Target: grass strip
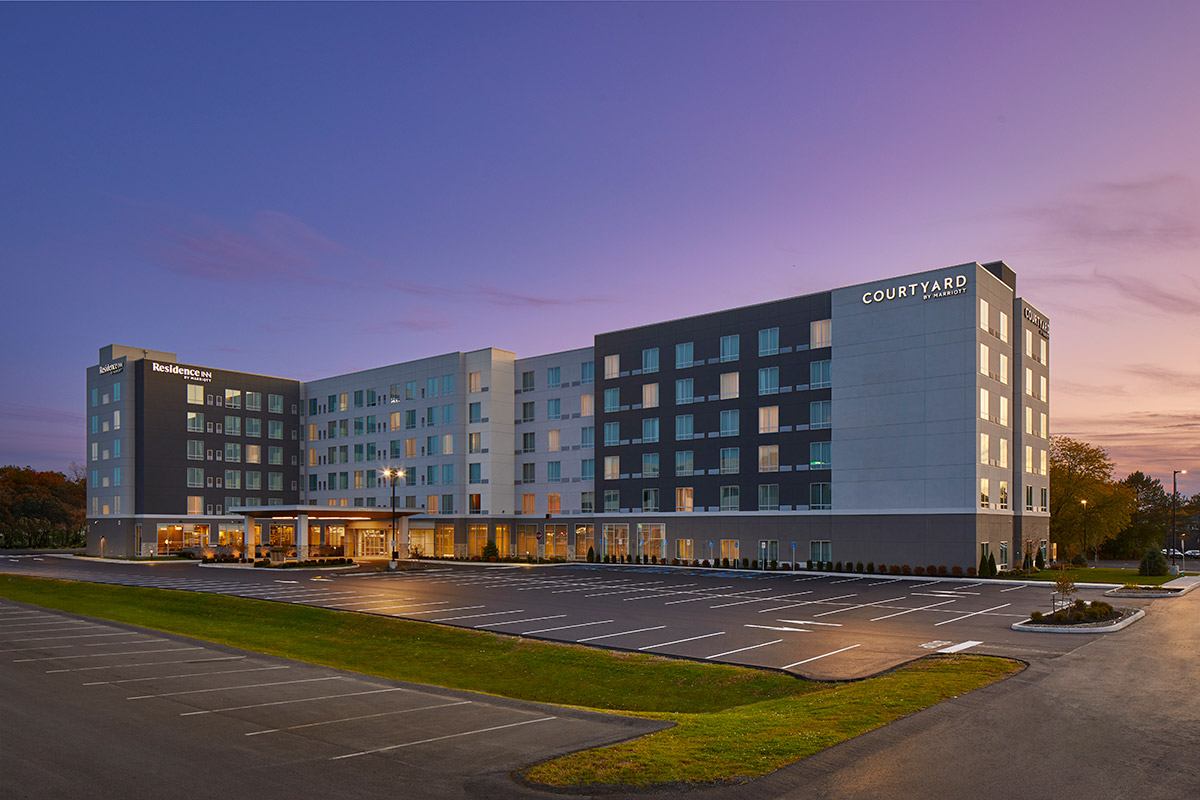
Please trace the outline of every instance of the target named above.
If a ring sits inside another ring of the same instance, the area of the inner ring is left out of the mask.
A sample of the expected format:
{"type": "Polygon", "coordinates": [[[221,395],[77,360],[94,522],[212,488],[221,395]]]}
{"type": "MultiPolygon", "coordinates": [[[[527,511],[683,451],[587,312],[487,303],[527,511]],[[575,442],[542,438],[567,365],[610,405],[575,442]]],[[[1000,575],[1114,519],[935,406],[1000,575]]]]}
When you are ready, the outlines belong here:
{"type": "MultiPolygon", "coordinates": [[[[1105,568],[1092,568],[1071,568],[1066,570],[1076,583],[1110,583],[1122,585],[1126,583],[1135,583],[1145,585],[1159,585],[1174,580],[1179,576],[1170,575],[1160,576],[1149,576],[1139,575],[1137,569],[1105,568]]],[[[1010,578],[1010,580],[1019,580],[1053,582],[1058,578],[1058,570],[1048,569],[1018,578],[1010,578]]]]}
{"type": "Polygon", "coordinates": [[[391,679],[486,693],[524,700],[607,710],[703,713],[811,691],[821,686],[786,674],[532,640],[411,621],[223,595],[0,575],[0,596],[45,607],[164,631],[258,652],[391,679]]]}
{"type": "Polygon", "coordinates": [[[697,784],[719,782],[736,782],[766,774],[833,745],[889,723],[901,717],[1012,675],[1024,667],[1017,662],[991,657],[951,655],[929,657],[868,680],[826,686],[799,696],[776,699],[707,714],[642,714],[638,715],[677,722],[675,727],[617,745],[576,753],[531,767],[521,775],[528,782],[552,786],[647,785],[670,783],[697,784]]]}
{"type": "Polygon", "coordinates": [[[927,658],[870,679],[841,684],[815,683],[780,673],[529,640],[370,615],[213,594],[84,583],[18,576],[0,576],[0,597],[87,616],[151,628],[254,651],[385,678],[476,691],[525,700],[614,711],[677,723],[673,728],[626,743],[572,755],[532,767],[523,775],[527,781],[557,786],[691,784],[737,781],[759,776],[903,716],[1013,674],[1022,666],[1006,659],[962,655],[927,658]]]}

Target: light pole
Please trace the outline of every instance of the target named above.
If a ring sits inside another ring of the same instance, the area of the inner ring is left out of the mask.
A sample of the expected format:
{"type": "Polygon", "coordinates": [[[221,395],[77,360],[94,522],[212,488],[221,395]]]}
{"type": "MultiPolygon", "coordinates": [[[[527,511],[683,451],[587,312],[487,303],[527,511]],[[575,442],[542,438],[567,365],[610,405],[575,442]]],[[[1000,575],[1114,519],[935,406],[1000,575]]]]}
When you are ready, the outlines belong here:
{"type": "Polygon", "coordinates": [[[1086,558],[1086,550],[1088,542],[1087,529],[1087,509],[1088,499],[1082,499],[1081,504],[1083,507],[1084,533],[1084,539],[1083,546],[1084,544],[1085,560],[1086,558]]]}
{"type": "Polygon", "coordinates": [[[1182,470],[1173,470],[1172,481],[1172,531],[1170,548],[1172,553],[1172,565],[1175,565],[1175,548],[1174,543],[1176,539],[1176,517],[1177,495],[1177,476],[1180,474],[1187,474],[1187,469],[1182,470]]]}
{"type": "Polygon", "coordinates": [[[385,477],[390,478],[391,491],[392,528],[391,532],[392,560],[398,560],[399,557],[397,541],[396,494],[396,480],[404,475],[403,469],[386,469],[381,472],[385,477]]]}

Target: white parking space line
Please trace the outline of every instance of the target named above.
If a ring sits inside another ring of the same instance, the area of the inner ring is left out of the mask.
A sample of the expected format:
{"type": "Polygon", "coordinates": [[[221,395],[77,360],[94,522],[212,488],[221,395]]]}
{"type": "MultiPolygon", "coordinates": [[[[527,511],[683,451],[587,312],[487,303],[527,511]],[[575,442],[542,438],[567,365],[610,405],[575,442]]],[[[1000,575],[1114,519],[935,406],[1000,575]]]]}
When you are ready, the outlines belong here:
{"type": "Polygon", "coordinates": [[[868,621],[874,622],[919,611],[931,609],[954,602],[954,599],[948,599],[938,603],[934,603],[885,615],[880,617],[874,618],[868,621]]]}
{"type": "Polygon", "coordinates": [[[88,634],[77,634],[61,636],[48,636],[5,640],[5,644],[34,641],[58,641],[72,639],[142,635],[138,631],[130,631],[128,632],[88,634]]]}
{"type": "MultiPolygon", "coordinates": [[[[17,652],[23,652],[33,650],[39,651],[53,649],[68,649],[79,646],[77,645],[40,645],[38,646],[34,646],[19,648],[0,649],[0,653],[17,652]]],[[[119,644],[126,644],[125,641],[119,644]]]]}
{"type": "Polygon", "coordinates": [[[1030,587],[1026,583],[1018,586],[1008,588],[1000,590],[1001,594],[1002,593],[1013,591],[1030,587]]]}
{"type": "Polygon", "coordinates": [[[130,651],[119,653],[97,653],[78,655],[60,656],[56,656],[41,658],[31,658],[14,660],[13,663],[22,663],[40,661],[54,661],[70,659],[103,657],[129,655],[148,653],[169,652],[174,652],[188,650],[202,650],[204,647],[193,647],[173,648],[154,650],[130,651]]]}
{"type": "Polygon", "coordinates": [[[898,582],[899,579],[892,579],[890,580],[885,580],[874,583],[868,584],[868,586],[873,586],[884,585],[898,582]]]}
{"type": "Polygon", "coordinates": [[[941,582],[937,581],[933,581],[925,583],[918,584],[911,587],[911,589],[920,588],[936,585],[941,582]]]}
{"type": "Polygon", "coordinates": [[[935,626],[939,626],[962,620],[974,616],[989,613],[1009,606],[1012,604],[1007,603],[980,611],[967,613],[961,616],[935,623],[935,626]]]}
{"type": "Polygon", "coordinates": [[[662,629],[666,627],[665,625],[655,626],[631,630],[605,634],[586,638],[577,639],[576,642],[580,643],[602,639],[628,635],[641,632],[662,629]]]}
{"type": "Polygon", "coordinates": [[[492,612],[477,614],[456,616],[431,620],[433,622],[442,622],[463,619],[468,619],[511,614],[520,613],[524,613],[524,609],[500,612],[492,612]]]}
{"type": "Polygon", "coordinates": [[[519,635],[530,635],[540,633],[550,632],[560,630],[564,630],[581,627],[585,627],[593,625],[613,623],[615,620],[610,619],[608,620],[602,620],[563,626],[554,627],[522,632],[519,635]]]}
{"type": "Polygon", "coordinates": [[[831,581],[830,584],[838,584],[848,582],[863,580],[863,577],[853,577],[849,578],[831,581]]]}
{"type": "Polygon", "coordinates": [[[503,625],[520,624],[529,622],[540,621],[563,618],[567,614],[558,614],[519,620],[514,620],[497,622],[485,623],[481,625],[473,626],[479,628],[491,626],[494,627],[503,625]]]}
{"type": "Polygon", "coordinates": [[[160,676],[154,676],[106,681],[99,681],[87,682],[81,685],[87,686],[124,684],[125,683],[182,678],[199,677],[250,672],[287,669],[291,667],[284,665],[257,667],[230,670],[224,670],[208,672],[190,673],[160,676]]]}
{"type": "Polygon", "coordinates": [[[972,588],[977,588],[984,585],[982,583],[978,583],[964,585],[958,588],[959,590],[972,588]]]}
{"type": "Polygon", "coordinates": [[[18,628],[41,625],[85,625],[94,624],[79,620],[65,619],[67,620],[38,619],[35,621],[24,621],[18,622],[6,621],[0,624],[0,628],[7,629],[18,628]]]}
{"type": "Polygon", "coordinates": [[[244,736],[253,736],[307,728],[338,723],[356,721],[394,715],[465,705],[469,705],[473,701],[456,701],[434,705],[389,711],[338,719],[326,720],[290,726],[284,728],[255,731],[245,733],[244,736]]]}
{"type": "Polygon", "coordinates": [[[916,596],[942,598],[947,598],[966,599],[970,597],[976,596],[980,593],[973,592],[933,591],[935,592],[912,592],[911,595],[916,596]]]}
{"type": "Polygon", "coordinates": [[[337,760],[372,754],[428,743],[464,736],[479,734],[558,719],[552,716],[532,720],[528,720],[510,724],[446,735],[359,752],[334,757],[329,760],[337,760]]]}
{"type": "Polygon", "coordinates": [[[127,697],[126,700],[138,700],[223,691],[230,691],[244,689],[252,689],[293,684],[346,679],[342,676],[326,676],[323,677],[264,683],[258,684],[184,690],[165,693],[127,697]]]}
{"type": "MultiPolygon", "coordinates": [[[[347,601],[343,601],[331,603],[323,603],[324,607],[337,608],[352,606],[381,605],[398,605],[415,598],[397,598],[393,597],[388,599],[374,599],[347,601]]],[[[437,601],[444,605],[450,601],[437,601]]],[[[424,603],[419,605],[437,604],[435,603],[424,603]]]]}
{"type": "Polygon", "coordinates": [[[766,609],[762,609],[757,613],[766,613],[774,611],[784,610],[808,605],[829,603],[838,600],[846,599],[858,596],[856,592],[848,595],[837,596],[830,598],[821,598],[803,601],[782,606],[766,609]]]}
{"type": "MultiPolygon", "coordinates": [[[[402,607],[407,607],[414,608],[435,605],[446,605],[452,601],[431,601],[427,602],[416,603],[404,602],[389,602],[384,605],[396,605],[402,607]]],[[[438,609],[435,611],[444,611],[448,609],[438,609]]]]}
{"type": "Polygon", "coordinates": [[[179,716],[193,716],[218,713],[255,708],[268,707],[282,705],[358,696],[410,690],[398,687],[356,692],[268,702],[216,709],[184,712],[179,716]]]}
{"type": "Polygon", "coordinates": [[[791,624],[810,625],[836,627],[842,627],[842,623],[835,623],[819,622],[808,620],[779,619],[779,621],[791,624]]]}
{"type": "Polygon", "coordinates": [[[746,624],[744,627],[776,631],[799,632],[812,632],[802,628],[795,628],[779,626],[774,626],[751,624],[746,624]]]}
{"type": "Polygon", "coordinates": [[[708,638],[715,636],[724,635],[725,631],[721,631],[682,639],[636,648],[640,651],[659,648],[681,643],[708,638]]]}
{"type": "Polygon", "coordinates": [[[906,599],[907,596],[901,596],[901,597],[867,603],[857,604],[841,608],[819,613],[812,615],[815,617],[825,616],[852,610],[855,610],[887,603],[895,602],[906,599]]]}
{"type": "Polygon", "coordinates": [[[729,651],[708,656],[705,660],[711,660],[746,651],[779,643],[783,641],[782,639],[778,639],[771,641],[762,643],[729,651]]]}
{"type": "Polygon", "coordinates": [[[241,660],[247,656],[225,656],[205,659],[191,659],[167,661],[145,662],[135,662],[123,664],[47,670],[47,674],[72,672],[93,671],[122,668],[149,667],[183,663],[188,664],[194,664],[220,661],[241,660]]]}
{"type": "Polygon", "coordinates": [[[786,670],[807,663],[841,653],[862,646],[859,644],[853,645],[796,662],[780,668],[786,670]]]}
{"type": "Polygon", "coordinates": [[[468,606],[445,609],[428,609],[423,611],[403,612],[403,614],[411,616],[434,613],[440,613],[467,610],[473,610],[487,606],[483,605],[474,605],[472,606],[468,606]]]}
{"type": "Polygon", "coordinates": [[[946,654],[956,653],[983,643],[982,641],[967,641],[941,649],[936,652],[946,654]]]}
{"type": "Polygon", "coordinates": [[[780,600],[790,597],[812,594],[813,590],[806,590],[780,595],[776,595],[768,597],[759,597],[711,606],[710,609],[723,608],[746,604],[766,602],[780,600]]]}

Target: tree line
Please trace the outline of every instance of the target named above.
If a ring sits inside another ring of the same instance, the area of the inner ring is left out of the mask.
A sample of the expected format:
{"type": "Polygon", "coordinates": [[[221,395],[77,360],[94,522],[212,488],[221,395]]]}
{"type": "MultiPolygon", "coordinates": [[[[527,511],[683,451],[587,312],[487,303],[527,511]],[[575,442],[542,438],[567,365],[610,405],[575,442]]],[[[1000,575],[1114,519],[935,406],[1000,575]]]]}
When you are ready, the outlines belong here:
{"type": "Polygon", "coordinates": [[[1123,559],[1139,559],[1148,547],[1158,549],[1172,547],[1183,549],[1199,548],[1197,523],[1200,512],[1200,493],[1190,496],[1177,492],[1174,499],[1159,480],[1138,470],[1119,480],[1113,475],[1114,463],[1103,448],[1063,436],[1051,438],[1049,461],[1050,479],[1050,539],[1057,543],[1059,560],[1069,560],[1077,556],[1123,559]],[[1170,543],[1173,500],[1174,505],[1176,538],[1170,543]],[[1180,547],[1180,537],[1187,535],[1187,548],[1180,547]]]}
{"type": "Polygon", "coordinates": [[[0,548],[38,548],[79,547],[86,544],[86,495],[85,470],[79,464],[73,464],[69,475],[55,471],[38,471],[28,467],[0,466],[0,548]]]}

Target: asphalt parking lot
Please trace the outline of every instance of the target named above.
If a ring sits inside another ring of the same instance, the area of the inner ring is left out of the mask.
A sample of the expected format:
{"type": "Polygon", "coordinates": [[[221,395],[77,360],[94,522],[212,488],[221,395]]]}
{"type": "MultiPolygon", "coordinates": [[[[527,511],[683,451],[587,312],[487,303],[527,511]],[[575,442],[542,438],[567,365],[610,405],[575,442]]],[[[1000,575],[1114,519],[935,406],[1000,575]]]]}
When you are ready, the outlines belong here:
{"type": "Polygon", "coordinates": [[[519,790],[506,776],[514,768],[562,753],[630,738],[660,727],[656,722],[589,713],[383,680],[270,657],[147,630],[83,618],[0,600],[0,695],[3,699],[5,740],[0,750],[0,769],[6,797],[45,798],[84,796],[95,798],[168,797],[293,798],[323,792],[340,795],[351,785],[354,797],[497,797],[519,790]]]}
{"type": "MultiPolygon", "coordinates": [[[[786,670],[817,679],[847,679],[867,676],[932,652],[974,652],[1009,656],[1031,661],[1072,651],[1097,638],[1011,631],[1011,624],[1049,606],[1049,584],[1034,583],[734,570],[715,571],[663,567],[572,564],[542,567],[461,564],[404,572],[346,575],[342,574],[211,568],[186,563],[124,565],[52,558],[0,558],[0,571],[235,595],[375,614],[571,643],[786,670]]],[[[1084,591],[1082,597],[1100,596],[1099,590],[1084,591]]]]}

